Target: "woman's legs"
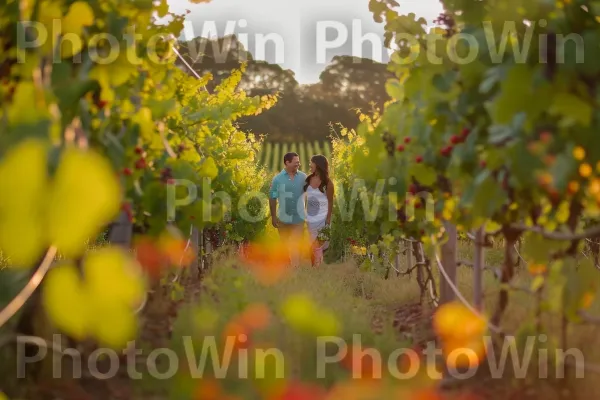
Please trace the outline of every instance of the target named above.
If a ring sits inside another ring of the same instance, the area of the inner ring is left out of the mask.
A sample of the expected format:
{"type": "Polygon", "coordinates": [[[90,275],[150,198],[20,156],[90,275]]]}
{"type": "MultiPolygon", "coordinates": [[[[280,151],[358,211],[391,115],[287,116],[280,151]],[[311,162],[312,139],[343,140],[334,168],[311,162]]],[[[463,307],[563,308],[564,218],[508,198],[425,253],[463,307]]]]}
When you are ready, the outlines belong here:
{"type": "Polygon", "coordinates": [[[318,243],[317,237],[320,229],[322,229],[325,225],[325,218],[321,221],[308,221],[307,225],[310,236],[311,242],[311,263],[313,267],[317,266],[321,263],[322,257],[322,251],[321,246],[323,245],[318,243]]]}

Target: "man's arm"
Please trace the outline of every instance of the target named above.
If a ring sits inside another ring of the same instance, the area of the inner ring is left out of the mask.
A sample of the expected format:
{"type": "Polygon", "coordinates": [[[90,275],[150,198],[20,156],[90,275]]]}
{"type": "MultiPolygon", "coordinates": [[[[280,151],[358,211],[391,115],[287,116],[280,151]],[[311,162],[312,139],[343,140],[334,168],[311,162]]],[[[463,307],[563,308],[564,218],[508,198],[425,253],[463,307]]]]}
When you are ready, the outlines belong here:
{"type": "Polygon", "coordinates": [[[269,203],[272,221],[273,226],[276,228],[278,227],[278,221],[276,215],[276,210],[277,200],[272,198],[269,198],[269,203]]]}
{"type": "Polygon", "coordinates": [[[272,222],[272,224],[276,229],[278,226],[279,222],[276,215],[277,203],[277,188],[275,188],[275,179],[273,179],[269,191],[269,204],[272,222]]]}

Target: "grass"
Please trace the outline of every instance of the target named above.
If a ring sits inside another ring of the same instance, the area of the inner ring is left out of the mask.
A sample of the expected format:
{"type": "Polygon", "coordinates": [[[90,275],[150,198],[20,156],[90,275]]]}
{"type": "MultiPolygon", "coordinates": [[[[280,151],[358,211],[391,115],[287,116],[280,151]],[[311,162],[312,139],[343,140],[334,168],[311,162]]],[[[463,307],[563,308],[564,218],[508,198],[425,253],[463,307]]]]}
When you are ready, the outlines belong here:
{"type": "MultiPolygon", "coordinates": [[[[401,335],[393,327],[394,311],[404,306],[418,302],[419,294],[414,278],[393,276],[390,280],[383,279],[381,271],[362,272],[351,262],[323,266],[316,269],[305,267],[299,269],[278,283],[267,287],[260,284],[244,269],[235,267],[235,261],[229,260],[213,268],[204,280],[204,289],[197,302],[206,310],[212,310],[218,314],[220,322],[213,329],[222,333],[228,322],[237,315],[249,304],[264,303],[273,311],[276,320],[260,335],[259,342],[273,344],[284,352],[287,365],[289,359],[295,367],[288,371],[288,375],[305,379],[315,378],[314,357],[309,355],[314,348],[309,345],[306,338],[296,332],[286,324],[281,309],[283,302],[292,294],[303,293],[311,297],[319,308],[333,312],[343,327],[341,335],[349,344],[353,334],[360,334],[363,347],[375,347],[384,355],[400,347],[412,346],[411,339],[401,335]],[[374,332],[373,325],[377,319],[383,328],[380,334],[374,332]]],[[[508,332],[519,334],[522,327],[531,328],[536,311],[535,302],[530,293],[512,291],[510,302],[502,321],[502,327],[508,332]]],[[[582,349],[586,362],[600,362],[600,351],[593,344],[597,337],[597,330],[594,326],[570,325],[568,335],[568,347],[582,349]]],[[[483,275],[485,309],[489,315],[495,309],[499,286],[492,270],[486,270],[483,275]]],[[[464,266],[457,270],[457,285],[464,297],[471,302],[473,295],[472,268],[464,266]]],[[[576,380],[576,393],[587,398],[597,387],[593,374],[585,373],[585,379],[576,380]]],[[[495,248],[486,250],[485,258],[487,267],[501,266],[504,250],[495,248]]],[[[560,319],[555,316],[545,316],[543,323],[551,337],[560,337],[560,319]]],[[[552,383],[538,382],[529,390],[550,398],[558,393],[552,383]]],[[[468,261],[472,260],[473,248],[469,243],[460,242],[457,259],[468,261]]],[[[532,281],[525,267],[517,268],[516,285],[525,287],[532,281]]],[[[328,384],[345,375],[338,370],[332,374],[328,384]]],[[[592,314],[600,315],[600,306],[595,302],[590,310],[592,314]]],[[[439,272],[434,268],[434,274],[439,284],[439,272]]],[[[553,378],[554,372],[550,369],[548,376],[553,378]]]]}
{"type": "MultiPolygon", "coordinates": [[[[394,324],[397,310],[419,301],[419,292],[414,276],[396,277],[394,273],[387,281],[380,270],[362,272],[352,260],[343,263],[324,265],[316,270],[305,265],[274,285],[265,286],[256,281],[249,271],[241,267],[235,258],[228,256],[214,263],[203,279],[199,296],[184,303],[172,328],[170,347],[180,353],[184,351],[181,339],[187,335],[197,340],[212,334],[220,338],[231,320],[251,304],[263,303],[273,312],[272,324],[251,337],[252,344],[278,348],[284,355],[286,375],[329,385],[349,378],[348,371],[338,366],[328,366],[326,380],[316,380],[315,334],[300,333],[286,322],[282,306],[290,295],[302,293],[310,297],[319,310],[325,310],[334,314],[341,327],[339,335],[348,343],[352,343],[353,335],[359,333],[362,347],[376,347],[384,357],[399,348],[413,346],[413,336],[399,333],[394,324]],[[208,323],[215,317],[214,325],[208,323]]],[[[533,322],[536,310],[535,298],[524,292],[511,292],[511,299],[502,321],[502,327],[508,332],[518,334],[522,328],[533,322]]],[[[568,332],[568,347],[582,349],[586,363],[600,363],[600,350],[595,345],[599,330],[594,326],[570,324],[568,332]]],[[[529,378],[516,383],[517,389],[526,384],[533,397],[519,395],[515,398],[555,398],[560,392],[550,383],[536,381],[530,373],[529,378]]],[[[495,309],[499,286],[491,268],[483,273],[485,310],[489,314],[495,309]]],[[[598,388],[596,376],[586,371],[584,379],[577,379],[571,398],[593,399],[598,388]]],[[[471,267],[462,266],[457,270],[457,286],[468,301],[473,299],[473,277],[471,267]]],[[[501,248],[486,249],[485,260],[486,267],[497,267],[502,264],[503,252],[501,248]]],[[[544,316],[543,323],[551,337],[560,338],[560,318],[556,316],[544,316]]],[[[243,399],[261,398],[247,395],[247,382],[231,379],[224,386],[243,395],[243,399]]],[[[471,262],[474,249],[469,242],[458,242],[457,259],[471,262]]],[[[517,268],[516,285],[525,287],[532,281],[525,267],[517,268]]],[[[159,386],[180,387],[182,391],[187,387],[186,382],[159,381],[159,386]]],[[[269,223],[266,233],[268,240],[277,240],[277,231],[269,223]]],[[[514,388],[515,382],[503,381],[498,385],[481,382],[490,387],[514,388]]],[[[600,305],[596,300],[589,311],[593,315],[600,315],[600,305]]],[[[440,283],[439,272],[434,268],[435,280],[440,283]]],[[[499,392],[498,398],[508,398],[505,393],[499,392]]],[[[151,318],[165,318],[164,312],[151,318]]],[[[319,324],[319,317],[315,315],[315,323],[319,324]]],[[[407,260],[401,256],[401,264],[407,260]]],[[[408,265],[400,265],[404,271],[408,265]]],[[[550,369],[549,377],[555,373],[550,369]]]]}

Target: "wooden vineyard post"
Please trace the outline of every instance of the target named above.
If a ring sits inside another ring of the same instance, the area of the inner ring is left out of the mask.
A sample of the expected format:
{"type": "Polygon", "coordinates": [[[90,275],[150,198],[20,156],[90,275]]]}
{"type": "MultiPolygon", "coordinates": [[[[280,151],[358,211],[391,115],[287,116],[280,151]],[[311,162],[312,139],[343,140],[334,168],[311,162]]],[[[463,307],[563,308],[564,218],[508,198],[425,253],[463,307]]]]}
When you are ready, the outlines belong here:
{"type": "Polygon", "coordinates": [[[191,278],[195,280],[199,277],[200,273],[200,269],[199,254],[200,250],[199,245],[199,239],[200,237],[198,228],[194,227],[192,230],[190,241],[191,239],[190,245],[193,251],[194,257],[192,262],[190,266],[191,270],[190,272],[191,278]]]}
{"type": "Polygon", "coordinates": [[[204,239],[205,235],[204,233],[204,229],[202,229],[199,233],[198,247],[199,251],[199,263],[200,263],[199,267],[200,271],[204,271],[205,267],[204,252],[204,239]]]}
{"type": "MultiPolygon", "coordinates": [[[[405,251],[406,259],[407,271],[410,271],[412,267],[412,255],[411,250],[412,252],[412,247],[410,242],[405,241],[405,251]]],[[[399,263],[399,259],[398,257],[398,261],[399,263]]]]}
{"type": "Polygon", "coordinates": [[[128,217],[127,213],[123,209],[119,215],[117,219],[111,227],[108,237],[108,242],[122,247],[128,250],[131,246],[132,235],[133,231],[133,226],[128,217]]]}
{"type": "Polygon", "coordinates": [[[205,231],[203,233],[203,243],[202,250],[203,248],[202,261],[203,265],[202,269],[204,270],[210,268],[210,264],[209,257],[212,251],[212,243],[210,239],[207,235],[205,231]]]}
{"type": "Polygon", "coordinates": [[[395,256],[394,263],[396,271],[396,275],[397,277],[400,276],[400,242],[398,242],[395,256]]]}
{"type": "Polygon", "coordinates": [[[483,289],[482,287],[483,283],[482,281],[484,265],[484,246],[483,246],[485,233],[484,232],[483,227],[482,227],[476,231],[475,238],[475,246],[474,269],[474,273],[473,277],[474,281],[474,306],[478,311],[482,311],[483,307],[483,289]]]}
{"type": "MultiPolygon", "coordinates": [[[[447,241],[442,245],[441,254],[441,263],[452,284],[456,285],[456,274],[457,268],[456,259],[457,237],[457,231],[456,226],[446,221],[444,223],[447,236],[447,241]]],[[[440,278],[440,300],[439,305],[441,305],[455,300],[456,296],[450,285],[442,274],[440,278]]]]}

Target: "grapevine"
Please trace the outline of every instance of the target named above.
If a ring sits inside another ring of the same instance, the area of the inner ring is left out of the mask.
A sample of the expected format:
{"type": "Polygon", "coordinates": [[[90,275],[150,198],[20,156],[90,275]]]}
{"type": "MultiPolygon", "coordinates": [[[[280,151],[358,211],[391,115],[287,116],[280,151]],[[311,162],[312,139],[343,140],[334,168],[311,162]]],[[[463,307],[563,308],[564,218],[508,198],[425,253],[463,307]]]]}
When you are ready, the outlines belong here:
{"type": "MultiPolygon", "coordinates": [[[[205,89],[212,76],[199,77],[186,73],[175,64],[177,42],[172,39],[181,33],[184,16],[171,13],[166,3],[99,1],[14,2],[0,11],[0,30],[5,33],[3,43],[0,96],[2,100],[0,171],[3,195],[0,201],[0,251],[13,268],[29,269],[40,286],[42,306],[56,328],[78,340],[95,339],[98,344],[119,349],[137,334],[136,312],[151,282],[173,266],[188,265],[194,257],[186,244],[189,227],[204,230],[215,245],[222,245],[225,238],[215,236],[229,226],[234,238],[252,240],[266,224],[243,222],[237,207],[245,193],[265,189],[256,157],[262,142],[238,130],[236,119],[256,115],[276,104],[273,96],[251,97],[237,88],[245,67],[234,71],[211,92],[205,89]],[[53,18],[62,20],[63,28],[80,39],[74,47],[58,40],[19,50],[13,33],[21,21],[33,20],[50,30],[53,18]],[[133,238],[105,245],[94,251],[85,250],[89,239],[107,231],[111,238],[122,225],[133,233],[133,238]],[[176,199],[185,198],[192,186],[196,188],[197,199],[173,208],[173,192],[176,199]],[[127,43],[127,29],[134,25],[142,38],[131,45],[127,43]],[[93,55],[113,53],[116,57],[113,63],[97,63],[93,55]],[[213,193],[228,193],[233,207],[213,199],[213,193]],[[118,39],[118,52],[109,42],[96,40],[100,34],[118,39]],[[169,24],[156,24],[152,14],[171,17],[169,24]],[[61,262],[55,269],[50,267],[54,253],[61,262]],[[116,17],[123,23],[105,24],[116,17]],[[45,253],[49,258],[38,267],[45,253]]],[[[1,311],[0,328],[17,311],[11,306],[1,311]]],[[[23,303],[33,292],[20,294],[12,304],[23,303]]]]}
{"type": "MultiPolygon", "coordinates": [[[[386,84],[390,99],[376,124],[367,119],[356,131],[366,145],[353,151],[351,164],[357,176],[365,177],[372,191],[377,180],[392,177],[398,180],[394,192],[415,194],[423,191],[433,198],[434,218],[417,219],[417,224],[405,218],[402,205],[396,205],[400,218],[391,225],[380,223],[381,234],[392,234],[395,240],[405,237],[416,238],[436,253],[436,260],[446,267],[457,262],[443,255],[451,226],[470,237],[483,228],[483,240],[474,242],[477,248],[489,246],[492,237],[500,237],[505,248],[505,257],[499,278],[502,285],[489,321],[492,326],[499,326],[510,299],[510,288],[517,262],[517,242],[523,245],[523,257],[531,272],[536,264],[543,267],[532,283],[532,290],[541,294],[539,308],[563,317],[563,333],[569,324],[581,322],[581,300],[595,295],[596,288],[593,263],[579,260],[581,252],[598,234],[599,199],[597,166],[599,161],[595,97],[597,70],[588,60],[576,67],[567,62],[559,62],[555,52],[541,42],[532,41],[532,47],[522,55],[512,45],[497,50],[509,21],[516,21],[512,41],[522,46],[526,34],[555,36],[574,33],[586,37],[597,36],[599,27],[585,1],[548,3],[518,1],[505,8],[496,2],[443,1],[446,11],[437,21],[442,26],[427,33],[423,19],[397,13],[388,2],[372,0],[370,6],[375,18],[385,20],[387,42],[395,42],[399,49],[389,66],[397,76],[386,84]],[[453,40],[458,32],[475,39],[475,57],[467,62],[456,61],[470,49],[464,42],[453,40]],[[416,57],[411,64],[400,61],[411,53],[416,57]],[[408,34],[416,39],[411,45],[401,38],[408,34]],[[546,21],[547,25],[528,25],[525,21],[546,21]],[[561,293],[561,302],[556,302],[550,293],[561,293]],[[433,62],[432,53],[439,57],[440,62],[433,62]],[[545,61],[540,61],[540,53],[544,53],[545,61]]],[[[561,345],[567,346],[567,335],[560,334],[561,345]]],[[[383,192],[384,210],[388,192],[383,192]]],[[[540,331],[548,328],[538,324],[540,331]]]]}

